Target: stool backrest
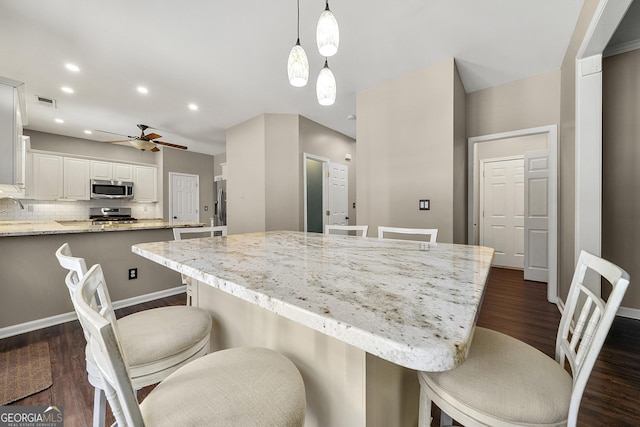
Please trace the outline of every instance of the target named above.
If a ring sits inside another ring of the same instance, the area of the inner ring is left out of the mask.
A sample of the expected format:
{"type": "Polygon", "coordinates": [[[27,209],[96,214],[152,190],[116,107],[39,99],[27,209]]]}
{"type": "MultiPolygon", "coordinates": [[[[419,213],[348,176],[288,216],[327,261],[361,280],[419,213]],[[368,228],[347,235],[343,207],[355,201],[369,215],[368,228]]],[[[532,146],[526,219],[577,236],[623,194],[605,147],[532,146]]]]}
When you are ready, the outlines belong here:
{"type": "Polygon", "coordinates": [[[561,366],[565,366],[565,359],[570,364],[573,378],[573,390],[569,412],[568,425],[575,425],[582,395],[592,370],[629,284],[629,275],[619,267],[608,261],[582,250],[579,257],[559,327],[556,344],[556,360],[561,366]],[[612,289],[606,302],[588,288],[585,284],[585,278],[590,271],[597,274],[597,287],[601,282],[600,278],[606,279],[611,285],[612,289]]]}
{"type": "Polygon", "coordinates": [[[102,377],[105,392],[118,426],[143,426],[144,423],[130,378],[128,365],[121,350],[117,332],[109,317],[109,313],[113,312],[110,298],[101,266],[97,264],[90,268],[78,284],[74,292],[76,309],[96,362],[102,377]]]}
{"type": "Polygon", "coordinates": [[[361,231],[361,237],[366,239],[368,230],[368,225],[325,225],[325,234],[339,234],[348,235],[349,231],[353,231],[357,233],[361,231]],[[337,231],[340,233],[331,233],[331,231],[337,231]]]}
{"type": "Polygon", "coordinates": [[[435,243],[437,239],[438,229],[431,229],[409,228],[402,228],[394,227],[378,226],[378,239],[384,239],[384,233],[391,233],[411,235],[425,235],[429,236],[429,243],[435,243]]]}
{"type": "MultiPolygon", "coordinates": [[[[227,226],[216,226],[214,227],[198,227],[176,228],[173,229],[174,239],[177,240],[182,240],[183,236],[190,234],[196,234],[201,235],[207,233],[212,237],[217,235],[226,236],[227,234],[227,226]]],[[[204,237],[202,236],[191,236],[194,237],[204,237]]]]}

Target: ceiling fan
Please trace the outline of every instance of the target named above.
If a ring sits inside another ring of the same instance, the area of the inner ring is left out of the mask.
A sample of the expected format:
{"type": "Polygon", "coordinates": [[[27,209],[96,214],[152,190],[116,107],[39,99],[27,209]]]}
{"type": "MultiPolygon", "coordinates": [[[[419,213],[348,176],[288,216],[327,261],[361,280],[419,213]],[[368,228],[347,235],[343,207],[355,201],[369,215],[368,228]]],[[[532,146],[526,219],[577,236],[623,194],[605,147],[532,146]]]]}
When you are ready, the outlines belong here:
{"type": "Polygon", "coordinates": [[[126,139],[109,141],[104,142],[110,143],[129,142],[133,147],[142,151],[149,151],[156,152],[161,150],[156,145],[162,145],[174,148],[187,150],[189,148],[185,146],[156,140],[162,136],[153,132],[145,135],[145,131],[150,127],[143,124],[137,124],[137,126],[141,131],[140,136],[131,136],[100,130],[95,131],[117,135],[128,137],[126,139]]]}

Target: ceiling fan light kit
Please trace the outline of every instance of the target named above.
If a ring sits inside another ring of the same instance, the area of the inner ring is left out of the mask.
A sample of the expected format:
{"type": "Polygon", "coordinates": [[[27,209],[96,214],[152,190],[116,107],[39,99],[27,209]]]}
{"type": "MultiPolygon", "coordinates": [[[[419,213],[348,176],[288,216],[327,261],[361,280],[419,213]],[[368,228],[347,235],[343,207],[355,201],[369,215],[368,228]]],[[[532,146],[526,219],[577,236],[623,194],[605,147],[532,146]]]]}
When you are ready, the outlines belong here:
{"type": "MultiPolygon", "coordinates": [[[[328,65],[327,58],[336,54],[339,46],[339,29],[337,21],[334,15],[329,8],[328,0],[325,0],[325,8],[318,21],[316,29],[316,38],[318,50],[321,55],[325,57],[324,67],[321,69],[316,82],[316,93],[319,104],[325,106],[334,105],[337,91],[335,77],[328,65]]],[[[292,86],[299,87],[305,86],[308,80],[309,70],[309,65],[306,53],[300,44],[299,34],[300,18],[299,0],[297,2],[297,33],[298,37],[296,43],[290,52],[287,65],[289,82],[292,86]]]]}

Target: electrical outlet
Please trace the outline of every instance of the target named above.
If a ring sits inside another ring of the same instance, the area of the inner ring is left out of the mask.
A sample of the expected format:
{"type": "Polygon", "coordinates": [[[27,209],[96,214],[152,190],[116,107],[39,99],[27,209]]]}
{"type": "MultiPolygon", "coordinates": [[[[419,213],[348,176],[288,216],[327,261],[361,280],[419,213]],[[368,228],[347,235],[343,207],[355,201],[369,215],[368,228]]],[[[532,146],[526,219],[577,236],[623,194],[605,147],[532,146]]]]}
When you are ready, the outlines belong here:
{"type": "Polygon", "coordinates": [[[138,275],[137,272],[137,268],[130,268],[129,271],[129,280],[137,279],[138,275]]]}

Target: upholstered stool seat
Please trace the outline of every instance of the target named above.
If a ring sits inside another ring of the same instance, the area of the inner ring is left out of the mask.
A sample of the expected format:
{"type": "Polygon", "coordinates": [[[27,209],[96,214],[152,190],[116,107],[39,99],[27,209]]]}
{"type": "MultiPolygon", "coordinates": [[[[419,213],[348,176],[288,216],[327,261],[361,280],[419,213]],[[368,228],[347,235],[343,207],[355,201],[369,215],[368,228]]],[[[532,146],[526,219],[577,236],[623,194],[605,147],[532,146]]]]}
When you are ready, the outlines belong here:
{"type": "MultiPolygon", "coordinates": [[[[192,358],[196,358],[209,352],[210,338],[212,322],[210,314],[199,308],[187,306],[172,306],[143,311],[126,316],[117,320],[122,348],[130,367],[130,374],[134,387],[138,389],[159,382],[172,372],[171,367],[177,368],[192,358]]],[[[87,357],[91,364],[95,364],[92,357],[87,357]]]]}
{"type": "Polygon", "coordinates": [[[432,402],[441,409],[441,425],[451,424],[452,418],[466,426],[510,427],[515,426],[562,427],[576,425],[582,396],[589,377],[629,284],[629,275],[617,265],[585,251],[581,251],[563,311],[556,339],[555,359],[516,339],[495,331],[476,327],[467,358],[461,365],[447,372],[418,372],[420,387],[419,427],[431,426],[432,402]],[[587,272],[602,285],[609,283],[611,287],[606,301],[584,284],[587,272]]]}
{"type": "MultiPolygon", "coordinates": [[[[172,306],[146,310],[117,319],[114,312],[109,313],[110,319],[117,328],[120,334],[119,339],[124,353],[129,365],[129,372],[132,385],[136,390],[159,382],[181,366],[209,353],[212,324],[211,314],[200,308],[189,306],[172,306]]],[[[89,383],[95,387],[93,427],[103,427],[105,423],[106,403],[103,380],[89,345],[86,346],[86,367],[89,383]]],[[[56,256],[61,266],[70,271],[65,280],[75,309],[74,292],[79,281],[87,272],[86,261],[82,258],[73,256],[69,246],[66,242],[56,252],[56,256]]]]}
{"type": "Polygon", "coordinates": [[[303,381],[294,364],[280,353],[264,348],[238,348],[215,352],[188,364],[169,376],[152,391],[139,406],[146,426],[174,427],[178,425],[245,426],[300,426],[304,424],[305,410],[305,393],[303,381]]]}
{"type": "Polygon", "coordinates": [[[121,335],[118,322],[113,322],[114,313],[102,269],[97,263],[83,277],[75,288],[73,301],[97,367],[100,373],[99,377],[118,426],[214,426],[218,427],[233,426],[241,427],[258,426],[300,427],[304,425],[306,406],[306,397],[303,379],[293,362],[281,354],[270,349],[246,347],[222,350],[194,360],[180,367],[168,376],[139,404],[136,397],[129,372],[129,363],[122,349],[121,335]]]}
{"type": "Polygon", "coordinates": [[[426,382],[438,395],[457,401],[458,410],[463,401],[466,407],[463,412],[468,413],[478,412],[488,414],[506,423],[515,424],[553,425],[565,423],[569,409],[573,384],[572,376],[554,360],[538,350],[514,338],[492,330],[477,327],[475,333],[468,357],[464,363],[455,369],[439,373],[419,373],[420,383],[426,382]]]}

